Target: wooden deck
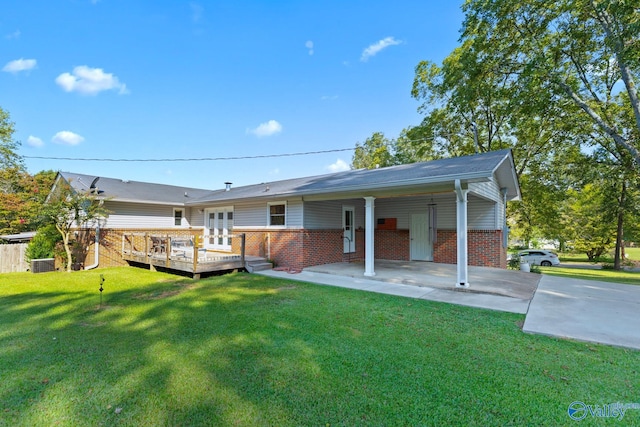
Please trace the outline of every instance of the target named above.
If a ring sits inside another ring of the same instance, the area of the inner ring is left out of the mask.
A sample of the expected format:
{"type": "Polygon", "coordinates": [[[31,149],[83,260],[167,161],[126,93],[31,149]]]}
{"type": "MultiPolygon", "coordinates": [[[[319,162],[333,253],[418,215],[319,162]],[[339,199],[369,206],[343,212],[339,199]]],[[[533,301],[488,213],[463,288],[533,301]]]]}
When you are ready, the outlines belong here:
{"type": "Polygon", "coordinates": [[[241,269],[245,269],[245,259],[244,248],[245,238],[244,234],[232,236],[240,241],[238,253],[213,251],[202,248],[202,242],[206,239],[220,237],[218,236],[193,236],[189,239],[182,236],[156,235],[149,233],[130,233],[123,234],[122,251],[122,258],[129,262],[148,265],[152,269],[158,267],[190,273],[195,278],[199,278],[202,273],[241,269]]]}

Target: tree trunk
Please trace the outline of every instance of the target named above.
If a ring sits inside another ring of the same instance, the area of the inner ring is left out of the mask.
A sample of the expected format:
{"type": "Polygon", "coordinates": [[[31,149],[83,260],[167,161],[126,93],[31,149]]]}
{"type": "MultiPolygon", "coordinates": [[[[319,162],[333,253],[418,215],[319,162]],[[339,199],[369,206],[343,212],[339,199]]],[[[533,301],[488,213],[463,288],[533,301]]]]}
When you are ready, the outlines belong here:
{"type": "Polygon", "coordinates": [[[63,240],[65,250],[67,257],[67,266],[66,271],[71,273],[72,269],[72,255],[69,242],[70,240],[70,233],[65,233],[63,240]]]}
{"type": "Polygon", "coordinates": [[[614,270],[621,270],[621,250],[623,242],[623,233],[624,211],[624,207],[626,196],[626,183],[623,179],[617,215],[617,223],[616,242],[614,260],[614,270]]]}

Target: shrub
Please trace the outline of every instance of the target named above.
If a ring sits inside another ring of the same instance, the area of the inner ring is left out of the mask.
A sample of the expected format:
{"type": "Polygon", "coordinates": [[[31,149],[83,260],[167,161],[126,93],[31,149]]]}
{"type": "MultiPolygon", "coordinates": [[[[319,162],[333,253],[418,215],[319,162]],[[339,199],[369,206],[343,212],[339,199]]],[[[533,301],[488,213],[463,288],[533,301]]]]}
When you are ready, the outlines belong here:
{"type": "Polygon", "coordinates": [[[520,257],[516,255],[515,255],[509,260],[507,265],[509,269],[518,270],[520,269],[520,257]]]}
{"type": "Polygon", "coordinates": [[[61,241],[61,236],[54,225],[47,225],[47,226],[40,228],[37,233],[28,245],[26,251],[25,255],[27,262],[29,262],[34,259],[49,258],[54,258],[57,254],[57,247],[61,241]]]}

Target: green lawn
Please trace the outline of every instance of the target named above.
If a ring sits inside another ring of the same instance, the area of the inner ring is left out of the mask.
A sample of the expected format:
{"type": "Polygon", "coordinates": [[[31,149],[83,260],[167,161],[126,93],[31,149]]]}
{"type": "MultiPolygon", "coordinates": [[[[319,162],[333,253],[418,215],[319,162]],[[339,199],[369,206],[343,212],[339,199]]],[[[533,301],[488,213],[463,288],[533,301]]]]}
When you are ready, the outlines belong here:
{"type": "Polygon", "coordinates": [[[628,255],[629,259],[632,260],[636,261],[640,261],[640,247],[635,247],[633,248],[625,248],[626,255],[628,255]]]}
{"type": "Polygon", "coordinates": [[[539,267],[541,272],[545,274],[569,278],[592,280],[602,281],[607,282],[620,283],[632,285],[640,285],[640,272],[620,271],[605,269],[598,270],[592,269],[586,269],[559,267],[539,267]]]}
{"type": "MultiPolygon", "coordinates": [[[[640,402],[640,352],[636,351],[525,334],[520,331],[525,316],[235,273],[197,281],[131,268],[120,268],[85,272],[0,275],[0,426],[72,425],[77,426],[112,425],[302,426],[533,425],[575,425],[566,410],[574,400],[593,405],[640,402]],[[106,278],[102,307],[98,290],[100,273],[106,278]]],[[[622,422],[588,417],[580,425],[640,425],[640,410],[628,410],[622,422]]]]}

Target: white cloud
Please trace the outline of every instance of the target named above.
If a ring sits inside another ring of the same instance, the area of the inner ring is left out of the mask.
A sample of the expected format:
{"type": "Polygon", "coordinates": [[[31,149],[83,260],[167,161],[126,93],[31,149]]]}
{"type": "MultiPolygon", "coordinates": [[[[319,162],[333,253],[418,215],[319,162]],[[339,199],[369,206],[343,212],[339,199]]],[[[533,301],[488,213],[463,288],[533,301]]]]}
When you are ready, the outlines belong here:
{"type": "Polygon", "coordinates": [[[314,45],[313,41],[310,40],[305,43],[305,46],[308,50],[309,55],[313,55],[314,53],[314,45]]]}
{"type": "Polygon", "coordinates": [[[60,131],[53,136],[52,141],[57,144],[74,146],[79,144],[84,141],[84,137],[81,136],[73,132],[69,131],[60,131]]]}
{"type": "Polygon", "coordinates": [[[67,92],[78,92],[87,95],[95,95],[101,91],[110,90],[118,90],[119,94],[125,94],[129,93],[125,84],[121,83],[117,77],[110,73],[105,73],[101,68],[92,68],[85,66],[76,66],[73,70],[72,74],[68,73],[60,74],[55,81],[61,88],[67,92]]]}
{"type": "Polygon", "coordinates": [[[21,34],[21,31],[19,30],[17,30],[12,33],[6,35],[5,38],[8,39],[16,39],[20,38],[21,34]]]}
{"type": "Polygon", "coordinates": [[[402,43],[402,41],[397,40],[393,37],[387,37],[371,45],[364,50],[361,56],[360,61],[366,62],[369,58],[374,56],[384,49],[394,45],[398,45],[402,43]]]}
{"type": "Polygon", "coordinates": [[[30,135],[27,139],[27,145],[31,146],[32,147],[41,147],[45,144],[44,143],[40,138],[30,135]]]}
{"type": "Polygon", "coordinates": [[[268,122],[260,124],[257,128],[253,129],[247,129],[247,133],[251,133],[259,137],[270,136],[281,132],[283,128],[281,124],[275,120],[269,120],[268,122]]]}
{"type": "Polygon", "coordinates": [[[36,67],[37,63],[36,59],[26,59],[20,58],[22,59],[14,60],[9,62],[3,67],[2,71],[16,73],[23,71],[27,71],[32,69],[36,67]]]}
{"type": "Polygon", "coordinates": [[[350,170],[350,166],[344,161],[341,159],[337,159],[337,161],[326,168],[332,172],[337,172],[350,170]]]}
{"type": "Polygon", "coordinates": [[[204,8],[203,6],[199,4],[194,2],[190,2],[189,5],[191,9],[193,22],[199,22],[203,16],[204,8]]]}
{"type": "Polygon", "coordinates": [[[338,99],[338,95],[324,95],[323,97],[322,95],[320,99],[323,101],[330,101],[338,99]]]}

